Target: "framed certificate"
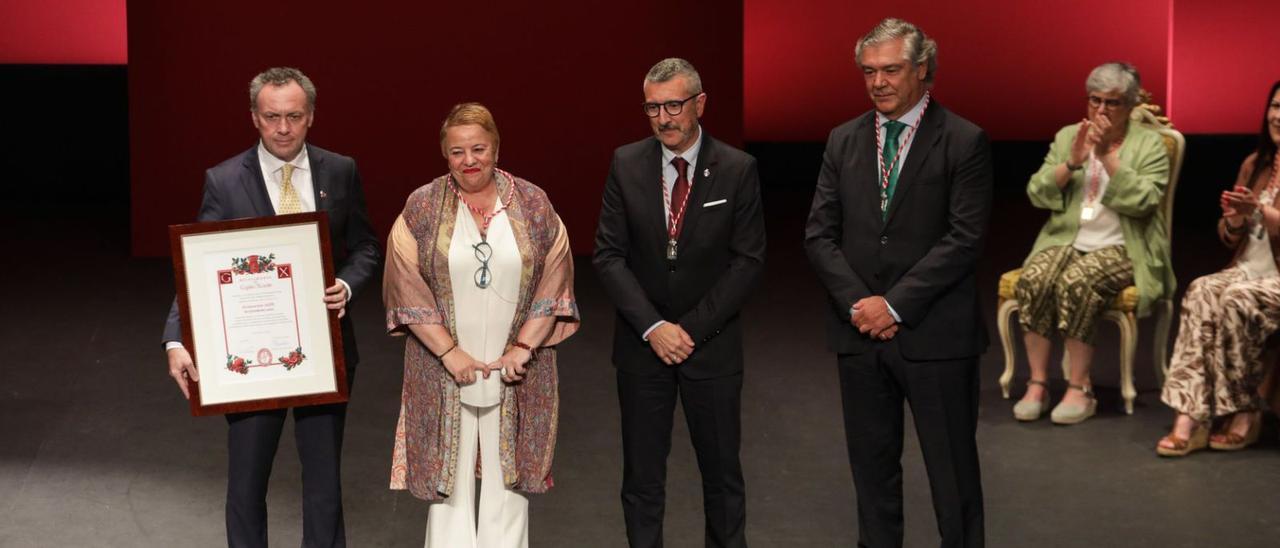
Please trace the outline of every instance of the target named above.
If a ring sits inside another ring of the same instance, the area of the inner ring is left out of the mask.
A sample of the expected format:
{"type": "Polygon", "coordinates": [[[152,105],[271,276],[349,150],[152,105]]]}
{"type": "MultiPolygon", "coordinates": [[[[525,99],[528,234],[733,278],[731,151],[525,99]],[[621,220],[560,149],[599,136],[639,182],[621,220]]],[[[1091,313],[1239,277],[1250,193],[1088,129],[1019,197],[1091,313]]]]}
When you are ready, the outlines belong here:
{"type": "Polygon", "coordinates": [[[329,310],[323,301],[324,289],[335,282],[330,247],[327,212],[317,212],[169,226],[169,233],[184,340],[199,374],[200,382],[190,382],[190,408],[193,415],[209,415],[348,401],[348,396],[340,326],[336,311],[329,310]]]}

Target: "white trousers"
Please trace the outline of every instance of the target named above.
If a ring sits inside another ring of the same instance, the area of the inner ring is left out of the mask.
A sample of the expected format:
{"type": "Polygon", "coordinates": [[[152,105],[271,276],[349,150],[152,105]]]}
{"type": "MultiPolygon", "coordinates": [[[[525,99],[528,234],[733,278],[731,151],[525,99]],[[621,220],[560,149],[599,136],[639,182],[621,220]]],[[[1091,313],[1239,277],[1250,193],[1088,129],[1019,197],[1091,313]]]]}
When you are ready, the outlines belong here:
{"type": "Polygon", "coordinates": [[[424,548],[528,548],[528,501],[524,496],[503,485],[499,454],[500,405],[480,408],[462,404],[461,427],[454,491],[450,497],[429,507],[424,548]],[[480,446],[482,477],[479,498],[479,513],[475,514],[475,463],[477,438],[480,446]]]}

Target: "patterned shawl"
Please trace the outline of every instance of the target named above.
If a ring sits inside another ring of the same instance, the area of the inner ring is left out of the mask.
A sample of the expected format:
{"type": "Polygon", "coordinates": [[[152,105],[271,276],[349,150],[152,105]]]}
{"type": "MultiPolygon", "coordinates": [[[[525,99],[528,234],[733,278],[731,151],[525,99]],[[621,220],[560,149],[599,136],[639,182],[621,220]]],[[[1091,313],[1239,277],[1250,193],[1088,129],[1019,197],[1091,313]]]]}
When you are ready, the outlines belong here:
{"type": "MultiPolygon", "coordinates": [[[[573,264],[565,228],[542,190],[526,180],[497,175],[498,195],[505,196],[513,183],[516,191],[506,211],[523,262],[518,303],[508,339],[512,343],[527,319],[554,315],[554,328],[530,361],[524,381],[502,385],[499,455],[504,484],[518,491],[544,493],[553,485],[551,470],[558,419],[558,380],[555,345],[577,331],[579,315],[572,288],[573,264]]],[[[441,176],[411,194],[389,237],[383,292],[388,333],[405,336],[409,324],[441,324],[457,339],[448,257],[459,201],[441,176]]],[[[441,362],[415,336],[406,337],[401,411],[396,431],[391,478],[391,489],[408,489],[414,496],[428,501],[441,500],[453,493],[460,432],[460,389],[441,362]]]]}

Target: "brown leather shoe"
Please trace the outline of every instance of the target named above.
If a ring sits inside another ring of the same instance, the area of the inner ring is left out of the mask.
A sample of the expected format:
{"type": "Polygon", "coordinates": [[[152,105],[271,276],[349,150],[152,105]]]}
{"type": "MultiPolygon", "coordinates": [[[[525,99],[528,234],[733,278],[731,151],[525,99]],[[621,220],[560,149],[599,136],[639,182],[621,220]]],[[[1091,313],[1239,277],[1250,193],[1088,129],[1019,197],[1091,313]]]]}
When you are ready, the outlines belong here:
{"type": "Polygon", "coordinates": [[[1159,440],[1162,442],[1168,440],[1171,447],[1165,447],[1162,443],[1157,443],[1156,450],[1159,456],[1166,457],[1182,457],[1204,448],[1208,445],[1208,427],[1202,424],[1197,424],[1193,430],[1189,438],[1185,439],[1176,437],[1172,433],[1159,440]]]}
{"type": "Polygon", "coordinates": [[[1212,449],[1224,451],[1235,451],[1244,449],[1255,443],[1259,437],[1262,420],[1260,412],[1246,412],[1254,415],[1249,428],[1244,436],[1230,431],[1230,420],[1227,427],[1213,434],[1210,438],[1208,444],[1212,449]]]}

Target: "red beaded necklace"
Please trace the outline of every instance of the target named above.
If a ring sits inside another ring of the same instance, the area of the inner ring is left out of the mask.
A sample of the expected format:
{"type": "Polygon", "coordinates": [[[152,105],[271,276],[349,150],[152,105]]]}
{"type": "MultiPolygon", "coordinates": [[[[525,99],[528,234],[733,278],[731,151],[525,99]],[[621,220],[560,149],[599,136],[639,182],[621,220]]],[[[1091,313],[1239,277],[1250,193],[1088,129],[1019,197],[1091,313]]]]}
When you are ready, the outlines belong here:
{"type": "MultiPolygon", "coordinates": [[[[508,190],[507,195],[501,206],[496,208],[492,212],[487,212],[482,208],[472,205],[461,193],[458,185],[450,173],[447,178],[447,183],[449,187],[463,204],[472,212],[482,218],[480,233],[482,241],[487,240],[487,230],[493,218],[505,210],[511,202],[514,196],[515,186],[514,177],[502,170],[494,168],[496,172],[507,178],[510,184],[508,190]]],[[[496,186],[496,177],[494,183],[496,186]]]]}

